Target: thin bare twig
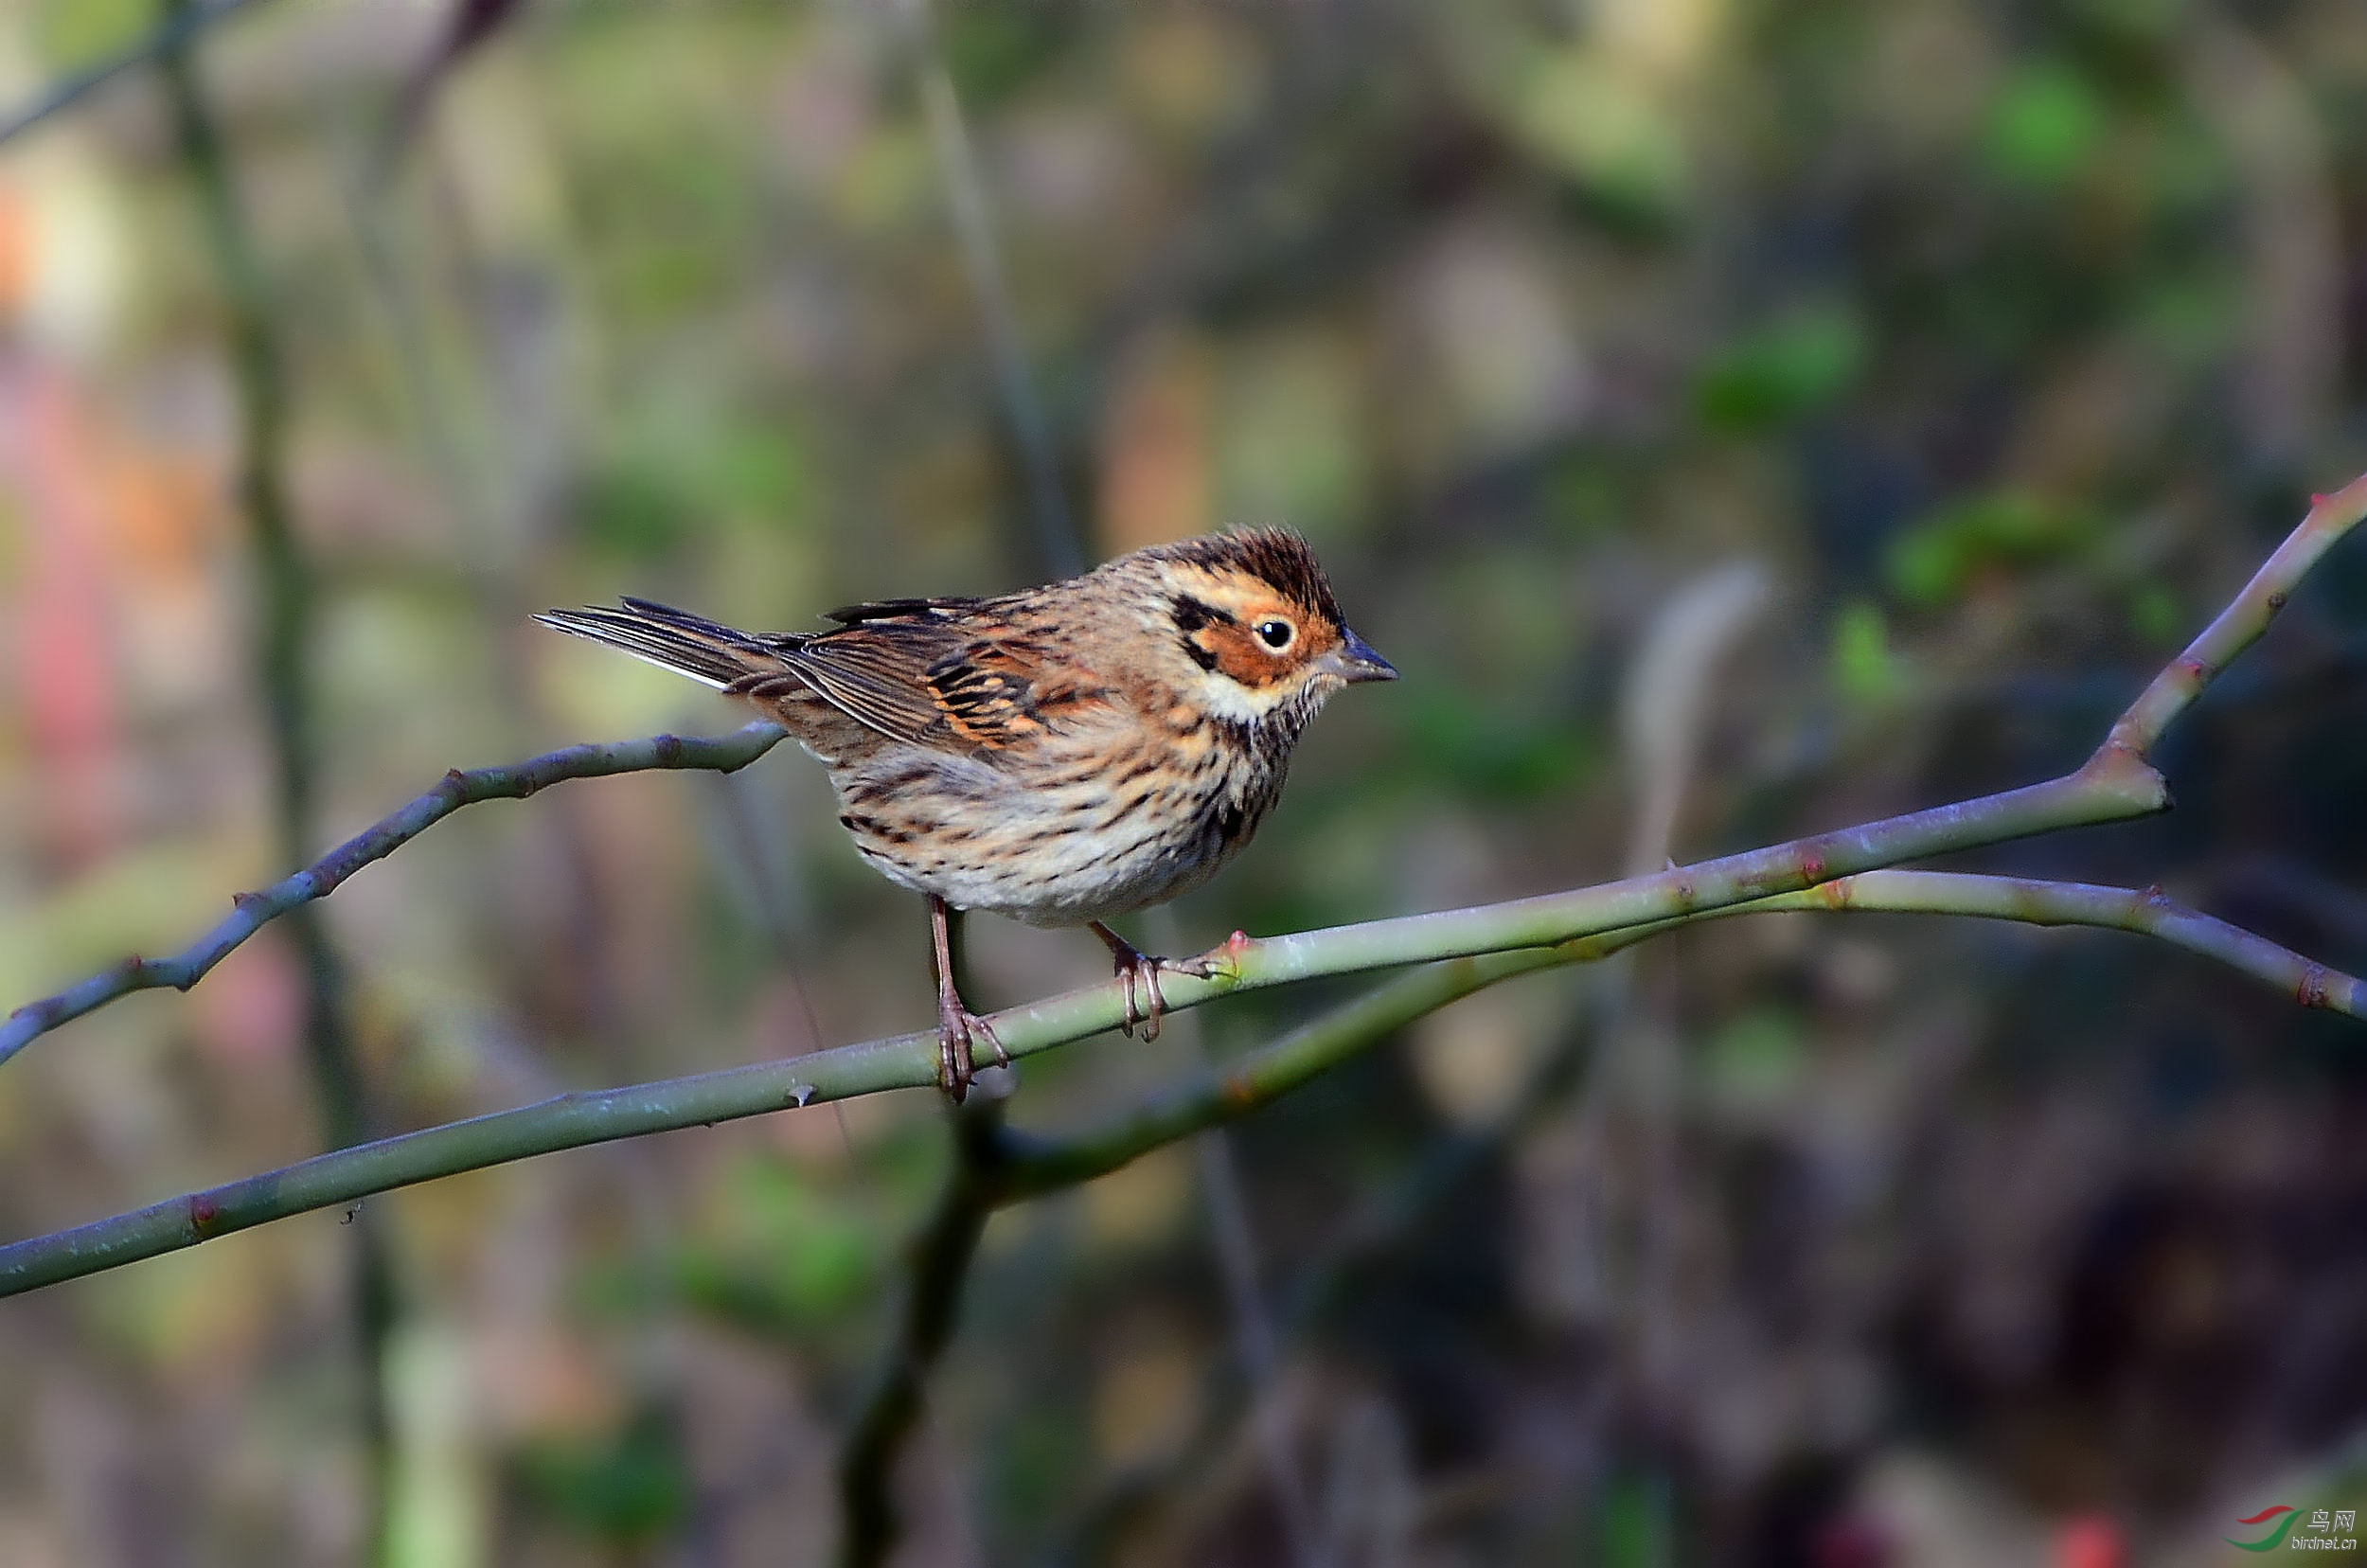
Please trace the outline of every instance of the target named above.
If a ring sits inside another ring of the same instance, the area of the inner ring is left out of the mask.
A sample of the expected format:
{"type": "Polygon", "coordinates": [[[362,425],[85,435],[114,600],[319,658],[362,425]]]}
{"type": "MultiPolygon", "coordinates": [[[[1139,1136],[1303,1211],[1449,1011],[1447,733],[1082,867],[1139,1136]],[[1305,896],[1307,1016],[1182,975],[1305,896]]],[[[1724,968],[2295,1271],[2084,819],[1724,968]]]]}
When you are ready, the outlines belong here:
{"type": "Polygon", "coordinates": [[[2361,508],[2367,507],[2367,478],[2360,478],[2332,495],[2314,495],[2309,512],[2229,604],[2146,688],[2113,725],[2104,746],[2145,757],[2169,726],[2234,659],[2262,636],[2288,601],[2291,592],[2321,558],[2358,525],[2361,508]]]}
{"type": "Polygon", "coordinates": [[[165,987],[185,991],[265,924],[331,892],[353,874],[390,854],[463,806],[494,799],[523,799],[558,781],[654,770],[736,771],[768,751],[784,737],[777,725],[758,721],[722,738],[687,738],[663,734],[638,740],[574,745],[514,764],[449,772],[437,785],[299,871],[262,890],[236,895],[231,915],[180,953],[165,958],[129,957],[64,990],[17,1008],[0,1025],[0,1062],[4,1062],[44,1033],[133,992],[165,987]]]}
{"type": "Polygon", "coordinates": [[[0,144],[4,144],[71,107],[123,72],[152,62],[183,47],[210,27],[245,9],[254,0],[204,0],[177,9],[133,44],[88,67],[53,83],[30,103],[0,121],[0,144]]]}
{"type": "Polygon", "coordinates": [[[521,10],[525,0],[452,0],[437,39],[402,82],[384,128],[367,163],[364,188],[376,191],[391,181],[426,121],[437,95],[450,76],[476,50],[480,48],[521,10]]]}

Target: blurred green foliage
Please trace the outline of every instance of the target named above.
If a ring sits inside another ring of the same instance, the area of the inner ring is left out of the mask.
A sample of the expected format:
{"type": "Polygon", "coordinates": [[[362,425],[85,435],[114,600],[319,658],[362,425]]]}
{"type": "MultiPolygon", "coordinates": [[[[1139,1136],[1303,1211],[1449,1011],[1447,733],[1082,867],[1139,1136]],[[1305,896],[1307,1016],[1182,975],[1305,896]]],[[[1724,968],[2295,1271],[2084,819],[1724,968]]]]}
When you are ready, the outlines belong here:
{"type": "Polygon", "coordinates": [[[877,1224],[878,1197],[827,1191],[792,1167],[774,1160],[745,1159],[717,1196],[733,1233],[712,1246],[685,1249],[677,1265],[680,1285],[692,1303],[756,1330],[792,1337],[828,1326],[881,1293],[894,1238],[877,1224]]]}
{"type": "Polygon", "coordinates": [[[1925,607],[1943,605],[1961,597],[1984,573],[2056,561],[2091,543],[2099,530],[2094,520],[2074,515],[2027,493],[2008,491],[1965,498],[1911,524],[1894,536],[1887,551],[1886,571],[1893,590],[1911,602],[1925,607]]]}
{"type": "MultiPolygon", "coordinates": [[[[1635,847],[1634,654],[1690,581],[1746,559],[1774,591],[1711,668],[1668,852],[1680,861],[2021,781],[2065,766],[2290,524],[2304,496],[2367,464],[2367,9],[2349,0],[2214,8],[2174,0],[1550,0],[939,4],[925,45],[890,5],[530,3],[436,82],[421,134],[383,187],[355,176],[450,12],[363,0],[253,4],[204,44],[298,391],[285,456],[320,595],[326,821],[344,833],[461,765],[584,738],[736,722],[697,688],[532,630],[541,605],[645,593],[769,631],[865,597],[1005,591],[1044,572],[951,195],[981,200],[1085,555],[1253,520],[1304,528],[1357,626],[1406,676],[1325,712],[1260,842],[1175,914],[1182,945],[1545,891],[1612,877],[1635,847]],[[960,95],[981,187],[950,192],[920,104],[938,66],[960,95]]],[[[1344,1237],[1387,1237],[1284,1355],[1258,1422],[1236,1418],[1240,1324],[1185,1152],[994,1221],[907,1497],[912,1562],[1056,1560],[1111,1518],[1126,1561],[1278,1561],[1288,1483],[1339,1562],[1841,1562],[1871,1540],[1898,1559],[2040,1560],[2073,1521],[2112,1521],[2133,1561],[2169,1560],[2276,1473],[2328,1473],[2367,1410],[2366,1312],[2342,1219],[2360,1203],[2355,1038],[2136,943],[1860,918],[1724,923],[1639,951],[1611,978],[1473,999],[1234,1134],[1263,1300],[1295,1301],[1344,1237]],[[1417,1203],[1399,1186],[1574,1027],[1597,1031],[1589,1079],[1417,1203]]],[[[192,933],[272,864],[219,297],[141,72],[0,160],[0,1007],[192,933]]],[[[408,1303],[454,1387],[391,1417],[421,1471],[412,1532],[451,1564],[810,1560],[828,1551],[833,1452],[895,1318],[907,1238],[946,1167],[937,1107],[918,1096],[678,1136],[387,1198],[408,1303]]],[[[455,820],[337,894],[371,1086],[389,1127],[928,1025],[920,911],[845,847],[815,770],[787,748],[737,778],[615,778],[455,820]]],[[[324,1217],[18,1307],[0,1336],[0,1558],[83,1562],[359,1560],[358,1394],[340,1370],[334,1223],[324,1217]]],[[[2165,887],[2335,963],[2364,964],[2367,568],[2352,546],[2169,743],[2175,818],[1981,859],[1990,867],[2165,887]]],[[[0,1207],[21,1235],[310,1151],[292,966],[265,942],[189,994],[108,1008],[0,1074],[0,1207]]],[[[1011,1114],[1028,1127],[1090,1125],[1194,1067],[1273,1037],[1323,999],[1289,993],[1028,1065],[1011,1114]]],[[[0,5],[0,76],[23,91],[135,39],[155,12],[129,0],[0,5]]],[[[1107,980],[1096,943],[977,920],[970,958],[998,1002],[1107,980]]]]}
{"type": "Polygon", "coordinates": [[[695,1485],[684,1452],[677,1422],[660,1409],[637,1410],[616,1433],[596,1438],[540,1438],[522,1449],[513,1461],[517,1482],[534,1506],[548,1512],[573,1530],[619,1546],[646,1546],[667,1536],[684,1523],[695,1503],[695,1485]]]}
{"type": "Polygon", "coordinates": [[[1847,392],[1863,366],[1868,352],[1861,329],[1843,308],[1830,306],[1801,308],[1758,330],[1736,339],[1718,352],[1703,372],[1696,398],[1700,417],[1712,429],[1736,433],[1756,432],[1825,408],[1847,392]]]}
{"type": "Polygon", "coordinates": [[[2080,169],[2109,127],[2108,111],[2081,74],[2060,61],[2038,61],[2020,65],[2001,86],[1991,109],[1984,137],[1984,153],[1992,168],[2008,181],[2037,188],[2058,187],[2080,169]]]}

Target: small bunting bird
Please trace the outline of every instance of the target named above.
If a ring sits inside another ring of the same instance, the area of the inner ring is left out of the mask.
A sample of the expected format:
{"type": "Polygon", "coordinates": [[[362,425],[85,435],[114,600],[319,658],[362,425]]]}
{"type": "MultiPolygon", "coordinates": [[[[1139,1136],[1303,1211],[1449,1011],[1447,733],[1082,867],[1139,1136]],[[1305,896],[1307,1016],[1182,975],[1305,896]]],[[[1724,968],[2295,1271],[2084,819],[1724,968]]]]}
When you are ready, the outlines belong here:
{"type": "Polygon", "coordinates": [[[1348,628],[1309,545],[1290,531],[1258,528],[1138,549],[1080,577],[997,597],[889,600],[829,612],[832,631],[754,634],[644,599],[539,615],[537,620],[697,679],[774,719],[825,765],[855,847],[884,876],[928,900],[937,969],[941,1086],[958,1101],[972,1077],[974,1046],[1003,1047],[954,989],[946,912],[983,909],[1042,927],[1088,926],[1111,950],[1125,996],[1125,1025],[1154,1038],[1163,1007],[1161,971],[1206,975],[1202,963],[1147,956],[1105,922],[1198,888],[1247,842],[1279,797],[1292,748],[1323,703],[1347,684],[1396,679],[1396,669],[1348,628]]]}

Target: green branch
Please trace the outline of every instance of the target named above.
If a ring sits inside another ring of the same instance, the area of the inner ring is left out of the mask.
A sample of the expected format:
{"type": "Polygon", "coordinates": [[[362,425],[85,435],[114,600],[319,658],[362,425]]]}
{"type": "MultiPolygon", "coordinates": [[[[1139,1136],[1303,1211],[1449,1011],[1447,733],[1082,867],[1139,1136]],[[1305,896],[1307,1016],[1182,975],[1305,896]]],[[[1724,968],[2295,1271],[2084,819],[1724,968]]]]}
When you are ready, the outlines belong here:
{"type": "MultiPolygon", "coordinates": [[[[102,1271],[276,1220],[441,1177],[556,1151],[901,1088],[936,1084],[936,1037],[923,1031],[678,1079],[572,1095],[327,1154],[70,1230],[0,1247],[0,1297],[102,1271]]],[[[1922,873],[1858,877],[1834,904],[1817,893],[1771,898],[1630,929],[1576,935],[1552,947],[1456,957],[1398,978],[1185,1089],[1156,1099],[1096,1133],[1054,1144],[1017,1135],[1002,1182],[1007,1202],[1108,1172],[1159,1145],[1258,1109],[1422,1014],[1513,975],[1593,959],[1707,916],[1824,907],[1952,914],[2143,931],[2185,944],[2279,986],[2307,971],[2322,977],[2305,1001],[2367,1019],[2361,984],[2240,932],[2241,944],[2210,937],[2234,929],[2141,892],[1922,873]]],[[[1245,978],[1167,994],[1170,1011],[1219,994],[1366,970],[1373,932],[1386,933],[1392,952],[1415,945],[1398,931],[1429,929],[1433,953],[1459,952],[1471,925],[1499,919],[1502,905],[1255,941],[1239,937],[1214,952],[1239,964],[1245,978]],[[1289,974],[1264,961],[1268,950],[1288,947],[1289,974]]],[[[1115,985],[1101,985],[996,1013],[989,1020],[1015,1060],[1116,1027],[1123,1005],[1115,985]]]]}

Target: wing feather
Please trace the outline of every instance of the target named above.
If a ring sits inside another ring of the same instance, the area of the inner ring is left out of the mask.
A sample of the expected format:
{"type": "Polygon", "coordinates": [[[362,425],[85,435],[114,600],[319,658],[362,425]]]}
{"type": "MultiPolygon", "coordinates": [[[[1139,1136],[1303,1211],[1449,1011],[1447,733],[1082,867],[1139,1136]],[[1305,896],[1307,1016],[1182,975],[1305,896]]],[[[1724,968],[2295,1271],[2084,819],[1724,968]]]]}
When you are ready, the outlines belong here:
{"type": "Polygon", "coordinates": [[[735,695],[763,699],[792,679],[848,717],[891,739],[963,754],[998,750],[1041,735],[1054,720],[1109,697],[1088,671],[1067,670],[1056,681],[1045,676],[1058,663],[1040,643],[1024,635],[988,600],[948,599],[881,601],[831,612],[841,627],[819,634],[751,634],[656,602],[627,597],[621,609],[552,612],[538,618],[552,626],[613,646],[735,695]]]}

